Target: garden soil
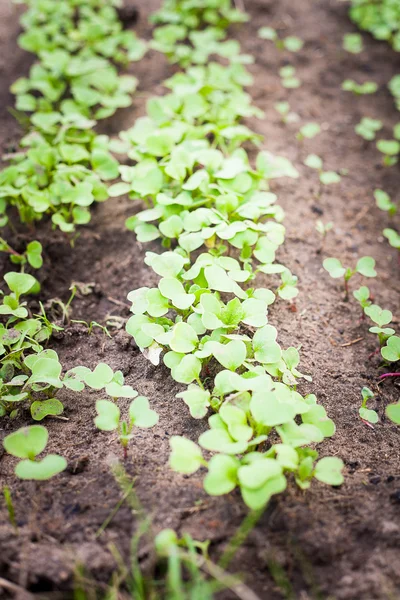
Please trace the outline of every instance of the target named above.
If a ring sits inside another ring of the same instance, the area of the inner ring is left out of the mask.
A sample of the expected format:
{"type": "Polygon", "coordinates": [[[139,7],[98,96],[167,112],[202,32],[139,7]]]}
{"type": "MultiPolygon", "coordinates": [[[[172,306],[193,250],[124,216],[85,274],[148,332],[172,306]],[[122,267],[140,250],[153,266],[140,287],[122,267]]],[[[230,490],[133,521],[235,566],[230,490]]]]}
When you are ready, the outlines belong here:
{"type": "MultiPolygon", "coordinates": [[[[304,492],[290,482],[286,492],[275,498],[239,550],[231,567],[262,600],[296,599],[335,600],[394,600],[400,597],[400,429],[385,419],[384,407],[399,399],[400,389],[393,378],[378,384],[380,363],[374,340],[355,300],[344,302],[340,281],[331,279],[322,268],[322,259],[333,255],[351,266],[363,254],[375,257],[379,276],[369,284],[376,302],[393,311],[395,327],[399,328],[399,258],[380,233],[388,224],[388,217],[374,206],[373,189],[383,188],[398,199],[399,166],[384,168],[374,142],[367,143],[353,132],[363,115],[384,121],[383,137],[388,139],[399,116],[385,84],[400,70],[400,55],[365,35],[363,53],[354,56],[342,50],[342,35],[356,30],[347,18],[347,3],[333,0],[244,0],[251,22],[230,32],[256,60],[250,67],[255,82],[249,91],[266,118],[248,123],[266,138],[262,147],[291,159],[302,176],[296,180],[280,179],[271,183],[286,213],[287,239],[277,258],[299,276],[299,295],[294,306],[279,300],[270,310],[270,323],[277,326],[282,345],[301,347],[301,371],[312,374],[313,382],[300,385],[301,393],[315,393],[337,425],[336,435],[318,446],[321,455],[339,455],[345,462],[345,484],[335,489],[316,482],[304,492]],[[269,25],[284,35],[299,35],[306,44],[296,55],[277,50],[271,42],[258,39],[257,28],[269,25]],[[320,188],[316,172],[302,165],[309,152],[322,156],[326,169],[344,171],[341,183],[320,188]],[[367,384],[377,395],[370,407],[379,412],[380,422],[371,427],[359,419],[360,389],[367,384]],[[377,94],[358,97],[340,90],[343,79],[374,80],[380,85],[377,94]],[[303,84],[297,90],[284,90],[277,71],[290,60],[303,84]],[[301,121],[283,126],[273,104],[288,99],[301,121]],[[300,125],[311,121],[320,122],[323,132],[313,140],[297,141],[295,136],[300,125]],[[335,224],[324,241],[315,229],[317,219],[335,224]]],[[[78,572],[104,591],[116,567],[114,545],[128,565],[130,544],[138,519],[125,501],[102,533],[98,531],[123,496],[109,468],[117,456],[135,482],[135,490],[156,531],[166,527],[188,532],[198,540],[210,540],[211,557],[217,560],[247,513],[238,492],[221,498],[208,497],[202,488],[202,473],[188,477],[172,473],[168,465],[170,436],[182,434],[196,440],[206,423],[192,419],[182,401],[174,397],[182,388],[172,380],[166,368],[151,366],[122,327],[129,315],[128,291],[138,287],[155,285],[157,280],[143,261],[146,250],[160,251],[157,241],[143,247],[124,226],[125,219],[139,209],[140,203],[124,199],[111,199],[95,208],[90,225],[81,229],[72,247],[67,238],[44,221],[33,234],[44,246],[45,267],[39,272],[47,311],[61,322],[55,299],[67,302],[71,284],[79,283],[70,318],[75,321],[114,322],[110,338],[97,328],[89,335],[84,324],[70,321],[51,343],[66,370],[81,363],[92,368],[101,360],[124,372],[127,382],[148,398],[161,417],[155,429],[137,431],[125,463],[115,436],[96,430],[94,423],[96,392],[62,392],[66,418],[46,420],[50,435],[49,450],[67,457],[69,469],[49,482],[38,483],[17,481],[13,474],[15,459],[0,452],[0,481],[11,489],[18,530],[10,524],[5,504],[0,500],[0,597],[22,598],[25,589],[36,598],[72,598],[78,572]]],[[[8,109],[14,102],[7,88],[15,79],[27,73],[33,58],[17,47],[19,11],[9,0],[0,0],[0,144],[2,153],[10,153],[22,134],[8,109]]],[[[132,106],[102,124],[102,131],[112,135],[133,125],[137,117],[144,114],[147,97],[165,92],[161,82],[175,71],[160,54],[151,51],[129,69],[141,82],[132,106]]],[[[159,7],[159,0],[129,2],[139,10],[136,22],[132,11],[125,12],[126,25],[149,39],[148,15],[159,7]]],[[[13,422],[1,420],[0,438],[31,421],[26,412],[13,422]]],[[[19,227],[19,234],[11,238],[17,248],[33,235],[19,227]]],[[[260,274],[258,286],[273,286],[277,283],[260,274]]],[[[224,591],[220,598],[236,598],[234,591],[224,591]]],[[[8,258],[0,259],[3,272],[9,269],[8,258]]],[[[123,411],[129,400],[120,400],[123,411]]],[[[355,278],[352,289],[362,283],[355,278]]]]}

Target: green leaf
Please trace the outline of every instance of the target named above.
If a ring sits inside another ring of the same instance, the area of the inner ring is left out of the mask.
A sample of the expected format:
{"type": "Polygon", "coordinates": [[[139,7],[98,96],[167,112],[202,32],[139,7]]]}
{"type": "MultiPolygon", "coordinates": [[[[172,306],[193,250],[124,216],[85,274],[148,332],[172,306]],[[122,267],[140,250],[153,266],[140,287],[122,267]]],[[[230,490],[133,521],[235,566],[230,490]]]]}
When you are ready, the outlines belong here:
{"type": "Polygon", "coordinates": [[[41,253],[42,253],[42,246],[40,242],[36,241],[31,241],[27,246],[27,258],[29,263],[33,268],[38,269],[43,265],[43,261],[41,253]]]}
{"type": "Polygon", "coordinates": [[[280,361],[282,355],[280,345],[276,342],[277,332],[275,328],[269,325],[265,325],[263,328],[258,329],[254,335],[252,343],[253,344],[254,356],[257,361],[261,363],[272,364],[280,361]]]}
{"type": "Polygon", "coordinates": [[[216,342],[210,342],[214,356],[219,363],[226,368],[232,371],[234,371],[243,364],[246,358],[247,350],[246,345],[241,340],[233,340],[227,344],[223,344],[216,342]]]}
{"type": "Polygon", "coordinates": [[[396,362],[400,360],[400,337],[394,335],[388,339],[386,343],[386,346],[381,349],[381,353],[384,359],[390,362],[396,362]]]}
{"type": "Polygon", "coordinates": [[[391,404],[386,407],[386,414],[390,420],[394,422],[395,424],[400,425],[400,402],[392,404],[391,404]]]}
{"type": "Polygon", "coordinates": [[[180,322],[175,325],[172,331],[172,337],[169,344],[172,350],[179,353],[184,353],[184,354],[192,352],[197,346],[199,341],[197,335],[195,331],[191,326],[184,322],[180,322]]]}
{"type": "Polygon", "coordinates": [[[114,373],[112,369],[105,363],[99,363],[95,368],[93,372],[85,372],[84,377],[84,381],[87,385],[93,389],[98,390],[103,388],[112,381],[114,373]]]}
{"type": "Polygon", "coordinates": [[[283,42],[285,49],[291,52],[297,52],[303,48],[304,42],[299,38],[295,36],[287,36],[283,41],[283,42]]]}
{"type": "Polygon", "coordinates": [[[58,455],[50,454],[40,461],[24,460],[18,463],[15,469],[15,473],[20,479],[29,480],[47,480],[65,470],[67,466],[67,462],[66,459],[58,455]]]}
{"type": "Polygon", "coordinates": [[[343,467],[344,469],[344,464],[342,460],[336,457],[325,457],[318,461],[316,465],[314,476],[320,481],[329,485],[337,486],[342,484],[344,480],[342,473],[343,467]]]}
{"type": "Polygon", "coordinates": [[[62,414],[64,409],[63,405],[59,400],[55,398],[45,400],[41,401],[34,401],[31,406],[30,409],[33,420],[39,421],[48,416],[56,416],[62,414]]]}
{"type": "Polygon", "coordinates": [[[263,27],[258,30],[258,36],[262,39],[273,41],[275,41],[278,37],[276,30],[270,27],[263,27]]]}
{"type": "Polygon", "coordinates": [[[171,374],[174,380],[180,383],[190,384],[193,380],[198,380],[201,372],[202,365],[201,361],[192,354],[187,355],[182,357],[179,363],[171,369],[171,374]]]}
{"type": "Polygon", "coordinates": [[[323,167],[323,163],[322,159],[318,156],[314,154],[309,154],[304,161],[304,164],[309,167],[317,170],[321,170],[323,167]]]}
{"type": "Polygon", "coordinates": [[[251,510],[258,510],[266,506],[273,495],[281,493],[286,489],[287,483],[286,479],[284,475],[278,475],[278,476],[270,479],[261,487],[256,489],[252,489],[241,486],[241,491],[244,502],[251,510]]]}
{"type": "Polygon", "coordinates": [[[220,455],[216,455],[211,458],[208,465],[208,473],[204,480],[204,489],[209,495],[216,496],[226,494],[232,491],[237,486],[237,473],[240,463],[236,458],[230,456],[220,455]]]}
{"type": "Polygon", "coordinates": [[[298,132],[302,135],[301,136],[309,139],[313,138],[320,133],[321,129],[320,125],[318,123],[310,122],[301,127],[300,131],[298,132]]]}
{"type": "Polygon", "coordinates": [[[333,278],[340,278],[344,276],[346,271],[339,259],[333,258],[328,258],[323,261],[323,266],[326,271],[328,271],[329,275],[333,278]]]}
{"type": "Polygon", "coordinates": [[[112,431],[117,429],[119,424],[120,416],[120,411],[117,405],[111,401],[107,400],[96,400],[96,407],[97,415],[94,420],[96,427],[101,430],[108,431],[112,431]]]}
{"type": "Polygon", "coordinates": [[[380,306],[374,304],[365,307],[364,310],[365,314],[370,317],[371,320],[376,323],[379,327],[383,327],[391,322],[393,317],[391,311],[382,309],[380,306]]]}
{"type": "Polygon", "coordinates": [[[333,171],[325,171],[321,173],[320,174],[320,180],[324,185],[328,185],[336,183],[339,183],[341,180],[341,176],[337,173],[333,171]]]}
{"type": "Polygon", "coordinates": [[[378,414],[374,410],[368,409],[364,407],[360,407],[362,408],[359,408],[359,414],[361,418],[369,422],[374,424],[378,422],[379,420],[378,414]]]}
{"type": "Polygon", "coordinates": [[[40,358],[31,366],[32,373],[27,383],[46,383],[51,386],[61,388],[62,384],[60,377],[62,368],[60,363],[52,358],[40,358]]]}
{"type": "Polygon", "coordinates": [[[48,433],[45,427],[38,425],[31,426],[22,428],[10,434],[4,438],[3,444],[6,451],[16,457],[26,459],[32,459],[42,452],[46,447],[48,439],[48,433]]]}
{"type": "Polygon", "coordinates": [[[190,385],[186,391],[178,393],[176,396],[178,398],[182,398],[185,403],[189,408],[191,416],[196,419],[200,419],[204,417],[207,413],[210,402],[210,393],[206,390],[201,389],[198,385],[190,385]]]}
{"type": "Polygon", "coordinates": [[[175,471],[186,474],[192,474],[198,470],[203,463],[202,451],[195,443],[183,437],[177,436],[173,436],[170,440],[171,451],[170,458],[170,467],[175,471]]]}
{"type": "Polygon", "coordinates": [[[295,417],[297,412],[295,406],[286,402],[280,402],[278,394],[275,392],[262,393],[264,392],[254,392],[250,404],[250,408],[252,415],[256,422],[265,426],[272,427],[286,423],[290,421],[295,417]]]}
{"type": "Polygon", "coordinates": [[[98,149],[92,150],[91,158],[91,162],[93,170],[105,181],[118,178],[119,173],[119,165],[118,161],[111,156],[108,152],[98,149]]]}
{"type": "Polygon", "coordinates": [[[4,278],[7,284],[11,291],[15,293],[18,300],[21,295],[29,293],[38,283],[35,277],[25,273],[9,272],[4,275],[4,278]]]}
{"type": "Polygon", "coordinates": [[[356,271],[362,275],[366,277],[376,277],[377,273],[374,268],[376,263],[372,257],[365,256],[359,259],[356,266],[356,271]]]}
{"type": "Polygon", "coordinates": [[[159,417],[156,411],[150,409],[149,401],[145,396],[140,396],[131,402],[129,409],[129,415],[132,423],[137,427],[144,428],[148,428],[152,427],[158,423],[159,417]]]}
{"type": "Polygon", "coordinates": [[[356,54],[360,53],[363,49],[363,41],[361,35],[357,33],[348,33],[343,36],[343,47],[348,53],[356,54]]]}

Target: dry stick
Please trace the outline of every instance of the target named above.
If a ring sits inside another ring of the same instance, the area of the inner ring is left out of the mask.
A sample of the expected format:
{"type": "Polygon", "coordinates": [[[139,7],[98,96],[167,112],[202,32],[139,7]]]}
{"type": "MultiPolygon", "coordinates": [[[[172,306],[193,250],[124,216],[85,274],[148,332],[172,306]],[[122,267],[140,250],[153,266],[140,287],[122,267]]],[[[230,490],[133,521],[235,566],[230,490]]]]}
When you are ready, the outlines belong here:
{"type": "Polygon", "coordinates": [[[364,338],[365,337],[360,337],[348,342],[339,345],[342,347],[347,347],[355,344],[363,340],[364,338]]]}
{"type": "Polygon", "coordinates": [[[30,593],[20,586],[0,577],[0,592],[2,587],[3,588],[10,591],[15,593],[19,600],[33,600],[34,596],[30,593]]]}

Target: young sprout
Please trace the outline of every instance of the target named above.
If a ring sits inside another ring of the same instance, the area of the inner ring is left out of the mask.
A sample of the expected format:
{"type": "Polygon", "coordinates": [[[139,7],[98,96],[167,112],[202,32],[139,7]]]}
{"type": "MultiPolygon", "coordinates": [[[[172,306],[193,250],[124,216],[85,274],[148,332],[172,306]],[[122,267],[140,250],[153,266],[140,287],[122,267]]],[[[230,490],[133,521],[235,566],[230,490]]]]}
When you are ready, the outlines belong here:
{"type": "Polygon", "coordinates": [[[390,245],[394,248],[400,250],[400,234],[399,234],[393,229],[387,228],[383,230],[383,234],[388,240],[390,245]]]}
{"type": "MultiPolygon", "coordinates": [[[[389,362],[396,362],[400,361],[400,337],[393,334],[387,341],[385,346],[381,350],[382,357],[389,362]]],[[[384,374],[382,377],[388,376],[388,374],[384,374]]]]}
{"type": "Polygon", "coordinates": [[[342,82],[342,90],[347,91],[354,93],[356,95],[366,95],[375,93],[378,89],[378,85],[374,82],[368,81],[362,84],[359,84],[352,80],[348,79],[342,82]]]}
{"type": "Polygon", "coordinates": [[[33,268],[40,269],[43,263],[42,255],[42,245],[37,241],[33,241],[28,244],[25,251],[22,254],[15,251],[4,238],[0,238],[0,252],[4,252],[10,255],[11,262],[20,265],[23,273],[24,268],[27,263],[33,268]]]}
{"type": "Polygon", "coordinates": [[[398,425],[400,425],[400,402],[399,402],[388,405],[386,408],[386,411],[385,411],[388,418],[394,423],[398,425]]]}
{"type": "Polygon", "coordinates": [[[48,433],[45,427],[37,425],[27,427],[22,428],[5,437],[3,443],[5,450],[10,454],[18,458],[23,459],[15,466],[15,472],[18,477],[22,479],[37,480],[44,480],[49,479],[63,471],[67,465],[67,461],[63,457],[53,454],[48,455],[40,460],[36,457],[43,452],[48,442],[48,433]]]}
{"type": "Polygon", "coordinates": [[[377,207],[381,210],[387,212],[391,216],[395,215],[397,211],[397,205],[393,203],[388,193],[380,189],[376,189],[374,192],[374,196],[376,203],[377,207]]]}
{"type": "Polygon", "coordinates": [[[376,144],[377,149],[384,155],[383,160],[383,164],[388,167],[392,166],[398,162],[398,156],[400,152],[400,142],[396,140],[378,140],[376,144]]]}
{"type": "Polygon", "coordinates": [[[96,405],[97,415],[94,420],[96,427],[101,430],[106,431],[111,431],[118,430],[119,439],[124,451],[124,458],[127,458],[127,449],[129,442],[133,437],[132,431],[134,427],[145,428],[150,428],[154,426],[158,423],[159,416],[154,410],[150,409],[148,400],[145,396],[140,396],[131,402],[129,409],[129,422],[120,419],[120,409],[114,402],[107,400],[97,400],[96,405]]]}
{"type": "Polygon", "coordinates": [[[309,139],[313,138],[321,132],[321,128],[319,124],[314,122],[309,122],[300,128],[299,132],[296,134],[296,138],[300,141],[302,141],[306,138],[309,139]]]}
{"type": "Polygon", "coordinates": [[[300,87],[301,81],[296,75],[296,69],[292,65],[288,65],[280,68],[279,73],[281,80],[282,84],[285,88],[292,89],[300,87]]]}
{"type": "Polygon", "coordinates": [[[323,237],[321,238],[325,238],[327,234],[333,227],[333,222],[329,222],[325,224],[320,220],[317,220],[316,223],[315,228],[318,233],[323,237]]]}
{"type": "Polygon", "coordinates": [[[258,36],[262,39],[272,41],[278,49],[285,49],[291,52],[297,52],[303,48],[304,43],[301,39],[296,36],[289,36],[285,38],[280,39],[276,30],[270,27],[263,27],[258,30],[258,36]]]}
{"type": "Polygon", "coordinates": [[[370,141],[374,140],[378,131],[382,129],[383,125],[382,121],[366,117],[363,117],[359,123],[355,127],[355,132],[366,140],[370,141]]]}
{"type": "Polygon", "coordinates": [[[343,48],[348,52],[354,54],[359,54],[363,49],[363,41],[361,35],[357,33],[346,33],[343,37],[343,48]]]}
{"type": "Polygon", "coordinates": [[[335,258],[328,258],[323,261],[323,266],[332,278],[344,278],[345,295],[345,299],[347,302],[349,295],[349,290],[348,283],[352,277],[358,273],[359,274],[365,277],[376,277],[377,275],[375,268],[375,260],[371,257],[366,256],[359,259],[354,270],[349,267],[344,267],[339,259],[335,258]]]}
{"type": "Polygon", "coordinates": [[[368,400],[373,398],[376,395],[367,387],[363,387],[361,391],[362,400],[362,404],[359,410],[359,414],[362,420],[366,421],[372,424],[377,423],[379,419],[378,414],[373,410],[367,408],[367,404],[368,400]]]}
{"type": "Polygon", "coordinates": [[[319,174],[319,179],[322,184],[328,185],[341,182],[341,176],[337,172],[333,171],[323,171],[323,160],[319,156],[314,154],[309,154],[304,161],[304,164],[310,168],[317,170],[319,174]]]}
{"type": "Polygon", "coordinates": [[[363,318],[364,316],[364,309],[369,306],[371,305],[370,295],[370,291],[368,287],[366,286],[362,286],[357,290],[353,291],[353,295],[355,299],[359,302],[361,307],[363,310],[363,318]]]}
{"type": "Polygon", "coordinates": [[[275,110],[281,115],[281,119],[284,124],[297,122],[301,119],[297,113],[291,111],[289,102],[279,102],[274,104],[275,110]]]}
{"type": "Polygon", "coordinates": [[[383,346],[387,339],[391,336],[395,334],[395,330],[389,327],[383,327],[392,321],[393,316],[391,311],[382,309],[379,305],[371,304],[363,309],[365,313],[376,325],[369,329],[370,332],[378,335],[380,346],[383,346]]]}

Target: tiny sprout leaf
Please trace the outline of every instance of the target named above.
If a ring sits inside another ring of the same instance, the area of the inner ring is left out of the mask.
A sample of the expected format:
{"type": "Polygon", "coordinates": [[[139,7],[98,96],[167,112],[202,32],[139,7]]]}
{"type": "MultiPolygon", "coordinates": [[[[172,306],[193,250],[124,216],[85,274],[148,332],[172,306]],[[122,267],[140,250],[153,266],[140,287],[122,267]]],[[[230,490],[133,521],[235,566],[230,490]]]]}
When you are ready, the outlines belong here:
{"type": "Polygon", "coordinates": [[[175,471],[186,474],[192,474],[198,470],[203,463],[202,450],[193,442],[183,437],[177,436],[173,436],[170,441],[170,445],[172,450],[170,457],[170,466],[175,471]]]}
{"type": "Polygon", "coordinates": [[[6,436],[3,442],[4,447],[7,452],[12,455],[23,459],[27,458],[32,460],[45,449],[48,439],[48,433],[46,428],[40,425],[34,425],[32,426],[22,428],[6,436]]]}
{"type": "Polygon", "coordinates": [[[129,409],[129,415],[132,423],[137,427],[144,428],[148,428],[152,427],[158,423],[159,416],[154,410],[150,409],[149,402],[147,398],[143,396],[140,396],[131,402],[129,409]]]}
{"type": "Polygon", "coordinates": [[[64,471],[67,466],[67,462],[65,458],[58,455],[51,454],[44,457],[41,461],[25,460],[20,461],[16,466],[15,471],[16,475],[21,479],[28,480],[46,480],[64,471]]]}
{"type": "Polygon", "coordinates": [[[359,259],[356,266],[356,271],[362,275],[366,277],[376,277],[377,273],[374,268],[376,263],[372,257],[365,256],[359,259]]]}
{"type": "Polygon", "coordinates": [[[118,428],[120,416],[120,411],[118,407],[112,401],[106,400],[97,400],[96,405],[97,417],[95,417],[94,421],[97,428],[106,431],[112,431],[118,428]]]}
{"type": "Polygon", "coordinates": [[[346,270],[343,266],[339,259],[333,258],[328,258],[323,261],[323,267],[329,274],[333,278],[339,278],[345,276],[346,270]]]}
{"type": "Polygon", "coordinates": [[[342,484],[344,480],[342,473],[343,467],[344,469],[344,464],[342,460],[336,457],[325,457],[318,461],[315,470],[315,477],[320,481],[329,485],[337,486],[342,484]]]}

